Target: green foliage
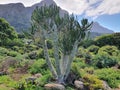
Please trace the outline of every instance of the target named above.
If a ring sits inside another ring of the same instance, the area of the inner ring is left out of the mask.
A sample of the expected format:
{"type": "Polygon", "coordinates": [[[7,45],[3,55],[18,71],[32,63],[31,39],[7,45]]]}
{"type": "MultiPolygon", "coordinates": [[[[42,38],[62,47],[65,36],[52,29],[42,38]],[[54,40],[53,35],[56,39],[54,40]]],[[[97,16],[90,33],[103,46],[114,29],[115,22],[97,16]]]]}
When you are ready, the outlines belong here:
{"type": "Polygon", "coordinates": [[[18,37],[17,34],[12,26],[10,26],[10,25],[5,19],[1,18],[0,19],[0,45],[3,45],[1,46],[6,45],[7,45],[6,42],[10,41],[8,40],[13,40],[18,37]]]}
{"type": "Polygon", "coordinates": [[[37,79],[36,81],[40,86],[44,86],[45,84],[49,83],[52,77],[52,75],[50,73],[50,72],[47,73],[45,73],[47,74],[37,79]]]}
{"type": "Polygon", "coordinates": [[[113,56],[118,56],[120,52],[117,47],[108,45],[101,47],[98,52],[98,54],[101,54],[113,56]]]}
{"type": "Polygon", "coordinates": [[[97,54],[99,49],[99,47],[94,45],[91,45],[91,46],[87,48],[89,52],[91,52],[95,54],[97,54]]]}
{"type": "Polygon", "coordinates": [[[110,87],[115,88],[117,88],[120,84],[120,70],[109,68],[103,68],[105,69],[96,70],[95,73],[100,79],[107,81],[107,83],[108,83],[110,87]]]}
{"type": "Polygon", "coordinates": [[[24,44],[22,40],[20,39],[14,39],[12,40],[8,39],[7,43],[6,41],[6,46],[8,46],[10,48],[14,46],[19,46],[20,47],[24,46],[24,44]]]}
{"type": "Polygon", "coordinates": [[[36,51],[33,51],[29,53],[28,56],[30,59],[37,59],[38,56],[36,51]]]}
{"type": "Polygon", "coordinates": [[[0,56],[3,55],[7,55],[9,51],[10,50],[5,49],[7,48],[0,47],[0,56]]]}
{"type": "Polygon", "coordinates": [[[103,89],[103,85],[102,81],[98,79],[95,75],[87,74],[83,76],[83,78],[85,86],[86,87],[90,90],[96,90],[103,89]]]}
{"type": "Polygon", "coordinates": [[[4,84],[8,86],[8,87],[12,87],[15,88],[17,84],[17,82],[12,79],[8,76],[0,76],[0,84],[4,84]]]}
{"type": "Polygon", "coordinates": [[[10,52],[6,55],[13,57],[16,57],[19,53],[14,51],[8,51],[10,52]]]}
{"type": "Polygon", "coordinates": [[[120,33],[113,33],[115,34],[105,35],[101,36],[97,38],[96,37],[95,44],[99,46],[109,45],[113,45],[119,48],[120,50],[120,33]]]}
{"type": "Polygon", "coordinates": [[[83,43],[79,44],[86,48],[92,45],[94,45],[94,40],[90,39],[91,40],[85,40],[81,42],[83,43]]]}
{"type": "Polygon", "coordinates": [[[45,60],[41,59],[37,60],[32,64],[32,66],[30,68],[30,73],[34,74],[37,73],[45,74],[46,73],[48,69],[47,68],[47,64],[46,66],[45,60]]]}
{"type": "Polygon", "coordinates": [[[81,47],[78,49],[77,56],[77,57],[82,58],[82,61],[83,59],[86,64],[91,64],[92,55],[88,50],[81,47]]]}
{"type": "Polygon", "coordinates": [[[103,55],[105,54],[101,55],[97,54],[94,58],[93,60],[95,61],[93,61],[96,67],[97,66],[99,68],[111,67],[116,65],[117,63],[117,59],[108,55],[103,55]]]}

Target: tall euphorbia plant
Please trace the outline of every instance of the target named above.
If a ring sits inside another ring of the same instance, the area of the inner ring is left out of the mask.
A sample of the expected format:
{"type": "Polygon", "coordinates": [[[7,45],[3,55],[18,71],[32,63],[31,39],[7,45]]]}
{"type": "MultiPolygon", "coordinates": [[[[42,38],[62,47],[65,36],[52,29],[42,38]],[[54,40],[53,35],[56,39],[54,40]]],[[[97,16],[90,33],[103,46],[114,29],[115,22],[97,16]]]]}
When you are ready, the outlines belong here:
{"type": "Polygon", "coordinates": [[[43,51],[44,49],[44,54],[46,62],[47,63],[50,70],[53,76],[58,82],[59,83],[64,83],[64,82],[68,76],[68,75],[70,71],[72,61],[75,56],[78,49],[78,46],[81,42],[86,37],[86,33],[90,30],[92,23],[88,23],[88,21],[87,19],[83,19],[79,25],[79,23],[74,17],[73,15],[70,16],[66,14],[64,16],[60,16],[60,8],[56,6],[52,5],[48,6],[43,6],[39,8],[37,7],[34,11],[32,15],[32,23],[35,29],[34,28],[34,32],[36,32],[42,43],[43,51]],[[54,53],[55,65],[52,64],[48,51],[47,44],[47,40],[49,40],[50,39],[52,41],[53,45],[54,53]]]}

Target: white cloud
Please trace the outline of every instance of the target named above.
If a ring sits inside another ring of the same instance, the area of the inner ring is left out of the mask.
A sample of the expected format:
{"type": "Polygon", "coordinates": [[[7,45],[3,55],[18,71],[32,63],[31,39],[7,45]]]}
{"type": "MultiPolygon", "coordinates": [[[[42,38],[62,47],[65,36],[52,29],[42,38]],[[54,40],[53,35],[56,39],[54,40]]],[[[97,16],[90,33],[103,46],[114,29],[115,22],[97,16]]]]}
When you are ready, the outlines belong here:
{"type": "Polygon", "coordinates": [[[87,10],[86,9],[86,14],[87,16],[91,16],[95,17],[100,15],[107,14],[112,15],[113,14],[120,13],[120,0],[113,0],[115,1],[111,0],[103,0],[102,3],[99,4],[97,8],[92,8],[92,7],[87,10]]]}
{"type": "Polygon", "coordinates": [[[61,7],[63,7],[61,8],[66,10],[71,14],[72,13],[76,14],[80,14],[84,13],[84,11],[88,8],[88,4],[86,0],[55,0],[56,3],[61,7]]]}
{"type": "Polygon", "coordinates": [[[101,15],[106,14],[112,15],[113,14],[120,13],[120,0],[55,0],[56,3],[61,7],[66,10],[70,13],[78,14],[80,15],[84,13],[85,13],[86,16],[95,17],[97,17],[101,15]]]}
{"type": "MultiPolygon", "coordinates": [[[[104,14],[109,14],[109,15],[113,14],[120,13],[120,0],[54,0],[57,4],[58,5],[63,9],[67,10],[71,15],[71,13],[78,14],[78,15],[85,14],[87,16],[94,17],[94,18],[104,14]]],[[[26,6],[30,6],[41,1],[42,0],[0,0],[0,4],[9,3],[13,3],[11,2],[15,3],[17,2],[21,2],[26,6]]]]}

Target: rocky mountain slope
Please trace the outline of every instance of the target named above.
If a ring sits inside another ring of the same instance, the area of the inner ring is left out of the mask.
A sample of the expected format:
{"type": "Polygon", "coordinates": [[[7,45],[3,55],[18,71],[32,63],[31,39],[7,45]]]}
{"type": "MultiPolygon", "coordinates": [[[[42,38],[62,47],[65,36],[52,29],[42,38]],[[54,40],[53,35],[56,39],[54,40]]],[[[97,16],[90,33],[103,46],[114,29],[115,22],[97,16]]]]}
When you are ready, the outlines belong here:
{"type": "MultiPolygon", "coordinates": [[[[30,26],[30,22],[32,13],[33,11],[36,7],[37,6],[42,7],[40,6],[46,5],[47,5],[47,6],[52,4],[56,5],[56,3],[52,0],[45,0],[41,1],[41,2],[34,5],[30,7],[26,7],[21,3],[17,3],[3,4],[5,5],[0,4],[0,17],[4,18],[13,26],[14,26],[17,31],[20,32],[23,30],[27,30],[30,26]]],[[[103,27],[96,22],[93,24],[92,32],[95,32],[103,34],[104,33],[112,33],[114,32],[108,29],[103,27]]],[[[60,11],[60,15],[63,15],[65,13],[69,13],[66,11],[61,9],[60,11]]]]}

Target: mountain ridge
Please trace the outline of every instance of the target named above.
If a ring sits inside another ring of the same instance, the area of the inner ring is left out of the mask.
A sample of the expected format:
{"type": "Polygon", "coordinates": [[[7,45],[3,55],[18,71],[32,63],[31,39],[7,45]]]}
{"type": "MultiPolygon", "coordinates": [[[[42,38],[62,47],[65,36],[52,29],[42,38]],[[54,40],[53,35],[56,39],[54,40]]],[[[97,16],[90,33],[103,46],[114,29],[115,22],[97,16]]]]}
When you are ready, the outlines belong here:
{"type": "MultiPolygon", "coordinates": [[[[17,31],[17,32],[21,32],[23,29],[27,30],[30,26],[31,16],[33,11],[36,7],[37,6],[42,7],[40,6],[46,5],[47,5],[47,6],[52,4],[57,5],[53,0],[43,0],[39,3],[37,3],[33,5],[30,7],[25,7],[24,4],[20,3],[16,3],[4,4],[0,4],[0,17],[4,18],[13,26],[14,26],[17,31]]],[[[101,26],[101,25],[96,22],[93,24],[93,26],[91,30],[92,32],[103,33],[101,34],[108,33],[112,33],[114,32],[106,28],[101,26]]],[[[60,14],[63,15],[66,13],[68,13],[68,12],[60,8],[60,14]]]]}

